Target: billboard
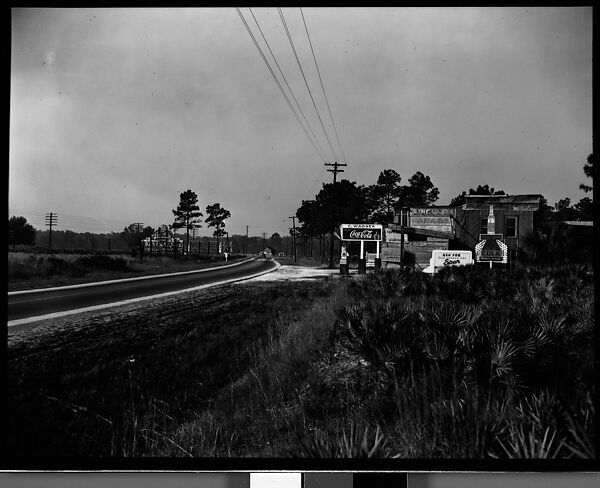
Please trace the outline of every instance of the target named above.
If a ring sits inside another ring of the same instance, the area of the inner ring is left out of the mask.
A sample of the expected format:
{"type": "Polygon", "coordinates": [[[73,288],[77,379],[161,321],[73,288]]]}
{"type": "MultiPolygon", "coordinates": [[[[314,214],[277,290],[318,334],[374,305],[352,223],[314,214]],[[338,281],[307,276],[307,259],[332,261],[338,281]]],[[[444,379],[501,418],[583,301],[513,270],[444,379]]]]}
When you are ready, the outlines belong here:
{"type": "Polygon", "coordinates": [[[459,266],[473,264],[472,252],[468,250],[433,250],[431,263],[435,268],[449,266],[459,266]]]}
{"type": "Polygon", "coordinates": [[[381,241],[383,233],[383,224],[341,224],[340,229],[341,240],[346,241],[381,241]]]}

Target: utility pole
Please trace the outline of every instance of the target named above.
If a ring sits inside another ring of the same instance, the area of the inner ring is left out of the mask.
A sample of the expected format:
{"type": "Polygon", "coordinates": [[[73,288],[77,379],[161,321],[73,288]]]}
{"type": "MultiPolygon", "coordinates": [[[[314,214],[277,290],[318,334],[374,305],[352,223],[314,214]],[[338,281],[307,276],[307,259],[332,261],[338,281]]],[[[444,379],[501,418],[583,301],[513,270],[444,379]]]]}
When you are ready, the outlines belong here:
{"type": "Polygon", "coordinates": [[[245,247],[245,255],[249,254],[248,253],[248,231],[249,227],[250,226],[246,225],[246,230],[245,247]]]}
{"type": "Polygon", "coordinates": [[[57,225],[57,218],[58,218],[57,214],[51,212],[51,213],[46,214],[45,219],[45,223],[49,228],[49,248],[51,251],[51,243],[52,227],[57,225]]]}
{"type": "MultiPolygon", "coordinates": [[[[335,162],[333,163],[325,163],[325,166],[331,166],[334,168],[326,170],[333,173],[333,186],[334,200],[333,217],[334,223],[336,220],[336,213],[335,211],[337,202],[335,196],[336,190],[337,174],[345,171],[337,168],[348,165],[345,163],[341,163],[335,162]]],[[[329,268],[334,268],[333,254],[334,246],[334,229],[331,230],[330,239],[330,249],[329,264],[329,268]]]]}
{"type": "Polygon", "coordinates": [[[263,232],[261,233],[263,241],[263,245],[265,245],[268,243],[264,241],[266,241],[266,232],[263,232]]]}
{"type": "Polygon", "coordinates": [[[293,231],[292,235],[293,243],[293,254],[294,262],[298,261],[297,260],[296,249],[296,231],[295,220],[295,216],[290,217],[291,218],[293,222],[293,231]]]}
{"type": "Polygon", "coordinates": [[[143,224],[142,222],[138,222],[133,224],[133,228],[135,229],[138,238],[137,241],[138,250],[140,251],[140,262],[141,264],[143,258],[142,255],[142,251],[143,247],[142,240],[141,236],[139,234],[142,232],[143,228],[143,224]]]}

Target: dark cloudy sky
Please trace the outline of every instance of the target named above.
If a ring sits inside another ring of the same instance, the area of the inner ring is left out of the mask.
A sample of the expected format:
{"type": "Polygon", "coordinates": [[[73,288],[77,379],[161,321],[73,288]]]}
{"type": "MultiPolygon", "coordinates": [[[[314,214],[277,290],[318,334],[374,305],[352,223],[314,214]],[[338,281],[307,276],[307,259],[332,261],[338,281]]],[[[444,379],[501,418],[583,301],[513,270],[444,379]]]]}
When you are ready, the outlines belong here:
{"type": "MultiPolygon", "coordinates": [[[[313,198],[322,183],[332,179],[276,86],[235,9],[13,9],[12,16],[9,213],[27,216],[33,222],[42,224],[45,211],[59,214],[59,228],[118,230],[131,221],[154,226],[170,222],[181,191],[191,189],[198,194],[201,208],[218,201],[232,213],[227,230],[242,235],[249,224],[251,235],[286,231],[301,200],[313,198]]],[[[406,180],[418,170],[430,175],[440,192],[439,204],[446,204],[459,192],[483,183],[510,193],[541,193],[552,203],[565,196],[576,202],[585,195],[577,188],[585,178],[581,167],[592,150],[592,8],[570,8],[307,8],[303,10],[348,168],[342,176],[365,185],[374,183],[382,169],[393,168],[406,180]]],[[[329,118],[299,9],[282,9],[334,151],[332,156],[276,9],[252,9],[328,160],[344,160],[329,118]]],[[[241,10],[276,70],[248,8],[241,10]]]]}

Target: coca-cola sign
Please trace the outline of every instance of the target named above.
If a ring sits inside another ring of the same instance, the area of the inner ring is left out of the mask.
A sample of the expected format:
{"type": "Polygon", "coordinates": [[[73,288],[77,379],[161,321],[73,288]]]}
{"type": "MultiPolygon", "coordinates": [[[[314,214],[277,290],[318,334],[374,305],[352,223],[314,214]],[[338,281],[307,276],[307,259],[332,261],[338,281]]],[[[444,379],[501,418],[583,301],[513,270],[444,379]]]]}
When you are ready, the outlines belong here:
{"type": "Polygon", "coordinates": [[[340,230],[342,240],[347,241],[382,241],[383,227],[381,224],[342,224],[340,230]]]}

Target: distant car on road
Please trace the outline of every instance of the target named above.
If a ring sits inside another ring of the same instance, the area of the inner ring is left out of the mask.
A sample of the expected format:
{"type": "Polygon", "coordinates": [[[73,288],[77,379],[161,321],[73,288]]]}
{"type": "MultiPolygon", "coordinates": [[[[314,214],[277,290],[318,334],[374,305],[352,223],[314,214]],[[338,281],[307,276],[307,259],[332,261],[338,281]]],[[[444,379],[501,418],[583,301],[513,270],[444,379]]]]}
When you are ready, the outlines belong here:
{"type": "Polygon", "coordinates": [[[278,257],[285,257],[285,254],[283,252],[279,252],[281,253],[278,253],[278,257]]]}

